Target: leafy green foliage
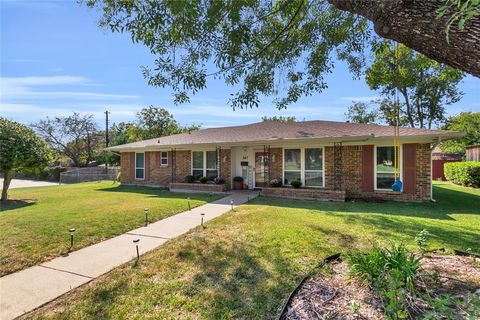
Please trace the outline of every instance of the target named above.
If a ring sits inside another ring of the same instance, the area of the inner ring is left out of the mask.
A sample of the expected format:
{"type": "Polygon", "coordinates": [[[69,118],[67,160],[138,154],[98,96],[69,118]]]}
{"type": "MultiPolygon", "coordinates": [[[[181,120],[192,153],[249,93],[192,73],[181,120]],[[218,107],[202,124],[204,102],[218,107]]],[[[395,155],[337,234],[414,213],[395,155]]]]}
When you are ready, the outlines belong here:
{"type": "Polygon", "coordinates": [[[414,239],[417,246],[422,252],[426,252],[428,249],[428,240],[429,232],[425,229],[424,229],[416,235],[414,239]]]}
{"type": "Polygon", "coordinates": [[[443,65],[422,55],[403,45],[396,46],[392,41],[385,41],[377,45],[373,64],[366,70],[366,80],[369,87],[373,90],[380,90],[381,95],[391,103],[384,102],[381,110],[387,123],[393,123],[397,121],[402,125],[406,123],[412,127],[430,128],[435,124],[442,123],[445,119],[445,106],[458,102],[463,94],[457,87],[459,83],[464,76],[463,72],[448,66],[443,65]],[[399,106],[393,103],[397,94],[399,95],[399,106]]]}
{"type": "Polygon", "coordinates": [[[437,19],[440,19],[446,16],[450,15],[447,21],[447,25],[445,31],[447,42],[449,41],[449,34],[451,26],[456,22],[459,30],[464,30],[465,24],[474,17],[480,14],[480,0],[445,0],[444,4],[437,10],[437,19]]]}
{"type": "Polygon", "coordinates": [[[0,117],[0,171],[4,177],[4,183],[2,195],[2,201],[6,201],[8,196],[8,188],[13,172],[28,168],[42,168],[48,165],[51,158],[51,151],[47,144],[42,139],[37,136],[33,130],[19,123],[0,117]]]}
{"type": "Polygon", "coordinates": [[[104,135],[99,131],[92,114],[82,115],[77,112],[73,112],[72,115],[62,117],[46,118],[31,125],[38,133],[52,148],[58,156],[64,156],[70,158],[75,167],[86,166],[94,160],[96,156],[100,153],[104,145],[104,135]]]}
{"type": "Polygon", "coordinates": [[[274,116],[270,117],[264,116],[260,119],[262,119],[262,121],[268,121],[285,122],[297,122],[296,117],[292,116],[274,116]]]}
{"type": "Polygon", "coordinates": [[[270,181],[270,186],[273,187],[277,188],[278,187],[282,187],[282,185],[283,185],[281,180],[275,179],[274,179],[270,181]]]}
{"type": "Polygon", "coordinates": [[[195,181],[195,180],[194,176],[190,175],[187,175],[184,180],[184,182],[189,183],[194,183],[195,181]]]}
{"type": "Polygon", "coordinates": [[[392,244],[390,248],[375,248],[365,254],[361,252],[357,252],[350,254],[349,258],[350,270],[351,274],[370,283],[378,292],[384,301],[384,309],[386,316],[390,319],[403,319],[409,316],[405,302],[406,292],[414,292],[414,279],[419,268],[421,259],[416,257],[406,249],[403,244],[396,245],[392,244]]]}
{"type": "Polygon", "coordinates": [[[348,120],[354,123],[376,123],[379,117],[378,111],[370,108],[370,104],[363,102],[354,102],[348,109],[345,115],[348,120]]]}
{"type": "Polygon", "coordinates": [[[464,137],[457,139],[447,141],[441,143],[441,147],[442,151],[450,153],[456,153],[465,154],[465,147],[469,145],[480,144],[480,112],[472,113],[474,112],[462,112],[461,114],[455,115],[449,117],[446,122],[442,129],[448,130],[461,131],[466,134],[464,137]]]}
{"type": "Polygon", "coordinates": [[[302,185],[302,181],[298,179],[296,180],[294,180],[289,183],[295,188],[300,188],[302,185]]]}
{"type": "Polygon", "coordinates": [[[203,184],[207,183],[209,180],[207,177],[203,176],[201,178],[200,176],[199,182],[203,184]]]}
{"type": "Polygon", "coordinates": [[[156,58],[153,66],[143,67],[143,73],[149,84],[156,87],[172,87],[175,103],[189,102],[189,96],[205,88],[209,80],[222,79],[235,90],[230,101],[232,108],[257,107],[262,96],[273,96],[277,108],[284,108],[304,96],[321,91],[327,87],[325,76],[333,71],[335,58],[347,62],[350,69],[358,76],[364,61],[363,52],[371,33],[367,20],[351,13],[337,10],[325,1],[287,0],[275,1],[239,1],[235,0],[221,1],[211,0],[195,1],[114,1],[86,0],[87,5],[98,9],[103,13],[99,25],[115,32],[130,34],[133,42],[144,44],[156,58]],[[278,92],[286,92],[281,97],[278,92]]]}
{"type": "Polygon", "coordinates": [[[444,164],[444,169],[445,177],[450,181],[456,184],[466,186],[476,187],[480,187],[480,162],[472,161],[466,162],[453,162],[444,164]]]}

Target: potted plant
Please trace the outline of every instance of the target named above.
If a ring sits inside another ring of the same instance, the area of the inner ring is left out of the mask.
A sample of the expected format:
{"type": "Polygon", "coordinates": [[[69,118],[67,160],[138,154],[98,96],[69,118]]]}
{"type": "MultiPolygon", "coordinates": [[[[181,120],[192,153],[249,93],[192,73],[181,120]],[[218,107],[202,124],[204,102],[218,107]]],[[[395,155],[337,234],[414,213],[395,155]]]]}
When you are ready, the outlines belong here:
{"type": "Polygon", "coordinates": [[[233,182],[234,186],[233,184],[234,189],[239,190],[243,188],[243,181],[244,181],[243,177],[239,176],[237,176],[233,178],[233,182]]]}
{"type": "Polygon", "coordinates": [[[291,181],[290,185],[291,184],[294,188],[300,188],[302,185],[302,183],[300,179],[298,179],[291,181]]]}

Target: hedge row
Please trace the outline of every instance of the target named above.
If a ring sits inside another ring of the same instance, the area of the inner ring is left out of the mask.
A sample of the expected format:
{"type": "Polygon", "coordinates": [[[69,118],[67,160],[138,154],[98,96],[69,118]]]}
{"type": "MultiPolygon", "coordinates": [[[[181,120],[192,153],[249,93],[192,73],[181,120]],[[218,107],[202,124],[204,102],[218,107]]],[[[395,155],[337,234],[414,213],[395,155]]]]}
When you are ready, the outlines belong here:
{"type": "Polygon", "coordinates": [[[39,180],[48,181],[59,182],[60,178],[60,173],[65,171],[68,168],[55,166],[56,167],[34,168],[36,169],[27,168],[17,172],[15,172],[14,177],[20,179],[24,179],[39,180]]]}
{"type": "Polygon", "coordinates": [[[480,187],[480,162],[473,161],[461,162],[444,163],[444,172],[446,179],[456,184],[473,187],[480,187]]]}

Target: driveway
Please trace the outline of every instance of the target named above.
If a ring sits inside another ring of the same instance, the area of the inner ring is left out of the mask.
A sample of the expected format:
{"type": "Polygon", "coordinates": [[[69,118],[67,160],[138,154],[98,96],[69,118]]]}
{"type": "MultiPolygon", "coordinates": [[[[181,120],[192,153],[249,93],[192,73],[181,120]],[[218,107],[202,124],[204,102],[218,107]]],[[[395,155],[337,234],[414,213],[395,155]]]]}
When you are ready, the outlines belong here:
{"type": "MultiPolygon", "coordinates": [[[[10,184],[10,185],[9,189],[16,188],[35,187],[50,186],[59,185],[58,183],[43,181],[28,180],[22,179],[13,179],[10,184]]],[[[3,183],[4,179],[0,177],[0,189],[3,189],[3,183]]]]}

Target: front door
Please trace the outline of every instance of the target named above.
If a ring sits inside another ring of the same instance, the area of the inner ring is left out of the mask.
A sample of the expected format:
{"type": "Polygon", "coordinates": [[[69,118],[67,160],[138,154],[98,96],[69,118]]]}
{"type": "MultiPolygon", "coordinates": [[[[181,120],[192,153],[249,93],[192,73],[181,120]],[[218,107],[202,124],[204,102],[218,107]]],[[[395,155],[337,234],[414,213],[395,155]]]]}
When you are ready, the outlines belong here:
{"type": "Polygon", "coordinates": [[[268,181],[266,181],[265,173],[268,171],[268,156],[264,154],[266,153],[260,152],[256,152],[255,155],[255,187],[259,187],[259,188],[268,186],[267,185],[268,181]]]}

